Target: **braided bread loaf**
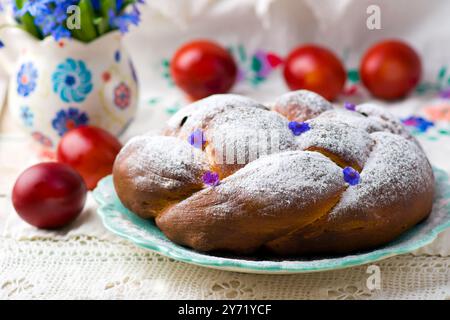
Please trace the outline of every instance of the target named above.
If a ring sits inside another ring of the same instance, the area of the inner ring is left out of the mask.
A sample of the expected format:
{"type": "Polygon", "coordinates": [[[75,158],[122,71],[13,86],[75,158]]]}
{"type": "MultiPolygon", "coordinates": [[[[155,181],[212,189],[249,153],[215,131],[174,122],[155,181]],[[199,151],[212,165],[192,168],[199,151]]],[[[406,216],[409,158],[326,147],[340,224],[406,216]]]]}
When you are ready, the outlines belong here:
{"type": "Polygon", "coordinates": [[[125,206],[142,218],[154,218],[158,227],[174,242],[202,251],[227,251],[239,254],[249,254],[259,250],[267,250],[278,255],[288,255],[349,252],[378,246],[390,241],[428,216],[431,211],[434,191],[434,179],[432,169],[421,147],[394,117],[383,109],[370,104],[359,105],[351,110],[333,108],[325,99],[309,91],[295,91],[280,97],[270,109],[248,98],[235,95],[215,95],[187,106],[172,117],[162,136],[143,135],[132,139],[122,150],[116,160],[113,171],[115,188],[119,197],[125,206]]]}

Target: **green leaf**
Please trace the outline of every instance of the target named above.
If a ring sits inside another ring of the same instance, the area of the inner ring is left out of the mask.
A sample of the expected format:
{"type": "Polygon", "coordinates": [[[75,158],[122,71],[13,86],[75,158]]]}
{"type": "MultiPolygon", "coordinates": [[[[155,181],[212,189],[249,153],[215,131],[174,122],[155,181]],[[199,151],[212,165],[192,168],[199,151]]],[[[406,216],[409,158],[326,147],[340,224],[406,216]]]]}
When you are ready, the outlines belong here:
{"type": "Polygon", "coordinates": [[[115,13],[116,11],[116,0],[101,0],[101,13],[104,18],[109,19],[109,12],[111,8],[115,13]]]}
{"type": "Polygon", "coordinates": [[[97,30],[98,30],[100,35],[104,34],[112,30],[112,29],[109,23],[109,12],[111,8],[115,13],[116,11],[116,1],[114,0],[100,0],[100,13],[102,18],[102,22],[98,25],[97,30]]]}
{"type": "Polygon", "coordinates": [[[99,35],[102,35],[106,33],[110,30],[109,21],[106,19],[102,17],[98,17],[94,19],[94,24],[96,27],[97,31],[99,35]]]}
{"type": "Polygon", "coordinates": [[[27,13],[21,17],[20,20],[24,29],[35,37],[39,39],[41,39],[43,38],[41,33],[35,24],[34,19],[29,13],[27,13]]]}
{"type": "Polygon", "coordinates": [[[22,9],[23,5],[26,0],[15,0],[16,7],[19,9],[22,9]]]}
{"type": "Polygon", "coordinates": [[[255,87],[259,85],[266,80],[265,79],[265,78],[257,76],[256,76],[250,80],[250,83],[255,87]]]}
{"type": "Polygon", "coordinates": [[[168,59],[164,59],[162,62],[163,67],[168,68],[170,65],[170,61],[168,59]]]}
{"type": "Polygon", "coordinates": [[[415,90],[418,94],[423,94],[433,89],[434,86],[432,84],[425,82],[418,85],[415,90]]]}
{"type": "Polygon", "coordinates": [[[148,104],[152,106],[157,105],[160,100],[160,98],[156,97],[154,98],[152,98],[148,100],[148,104]]]}
{"type": "Polygon", "coordinates": [[[172,106],[167,107],[165,111],[167,111],[165,112],[171,115],[174,114],[178,111],[179,111],[180,107],[181,106],[177,103],[172,106]]]}
{"type": "Polygon", "coordinates": [[[81,41],[85,42],[89,42],[97,38],[97,33],[96,29],[94,25],[94,11],[90,0],[81,0],[79,4],[80,12],[80,29],[71,30],[73,37],[81,41]]]}
{"type": "Polygon", "coordinates": [[[438,80],[441,81],[443,80],[446,74],[447,70],[446,66],[443,66],[439,71],[438,76],[438,80]]]}
{"type": "Polygon", "coordinates": [[[239,59],[243,62],[245,62],[247,60],[247,56],[245,48],[243,45],[239,45],[238,48],[239,59]]]}
{"type": "Polygon", "coordinates": [[[360,78],[359,73],[357,69],[350,69],[347,74],[348,78],[352,83],[356,83],[360,81],[360,78]]]}
{"type": "Polygon", "coordinates": [[[254,56],[252,59],[251,67],[252,71],[257,72],[259,72],[261,70],[262,66],[262,64],[258,58],[254,56]]]}
{"type": "Polygon", "coordinates": [[[427,90],[425,84],[420,84],[416,87],[415,91],[418,93],[423,93],[427,90]]]}
{"type": "MultiPolygon", "coordinates": [[[[35,24],[33,16],[32,16],[28,13],[27,13],[20,18],[20,22],[22,26],[22,28],[34,36],[39,39],[43,39],[42,34],[39,29],[35,24]]],[[[16,6],[19,10],[20,9],[22,8],[25,1],[26,0],[15,0],[16,6]]]]}

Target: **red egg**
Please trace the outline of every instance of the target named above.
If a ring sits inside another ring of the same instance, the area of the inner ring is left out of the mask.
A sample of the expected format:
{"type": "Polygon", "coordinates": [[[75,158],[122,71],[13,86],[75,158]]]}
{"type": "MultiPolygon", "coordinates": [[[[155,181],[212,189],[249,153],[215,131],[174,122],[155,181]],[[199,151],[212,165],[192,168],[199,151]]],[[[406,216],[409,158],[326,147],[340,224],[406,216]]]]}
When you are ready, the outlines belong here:
{"type": "Polygon", "coordinates": [[[369,49],[365,54],[360,65],[360,73],[361,79],[366,88],[376,97],[383,99],[390,100],[398,99],[404,97],[413,90],[420,80],[421,74],[421,62],[419,57],[415,50],[405,43],[397,40],[391,40],[378,43],[369,49]]]}
{"type": "Polygon", "coordinates": [[[38,228],[51,229],[58,228],[66,225],[73,221],[82,211],[85,204],[87,189],[82,177],[73,169],[69,166],[64,164],[51,162],[37,164],[24,171],[17,179],[13,189],[12,198],[13,206],[21,218],[30,224],[38,228]]]}
{"type": "Polygon", "coordinates": [[[80,173],[84,180],[89,190],[94,189],[100,179],[112,173],[112,169],[114,161],[122,146],[116,137],[103,129],[91,126],[82,126],[69,131],[63,136],[58,145],[57,152],[57,158],[58,162],[64,163],[69,165],[80,173]]]}
{"type": "Polygon", "coordinates": [[[231,89],[235,82],[237,74],[237,66],[231,54],[223,47],[213,42],[205,40],[198,40],[187,43],[177,50],[170,63],[170,69],[171,75],[176,85],[182,89],[191,99],[196,100],[201,99],[213,94],[226,93],[231,89]]]}
{"type": "Polygon", "coordinates": [[[341,62],[336,55],[327,49],[314,45],[306,45],[297,48],[292,51],[285,60],[284,77],[288,87],[292,90],[306,89],[317,93],[330,101],[334,100],[343,90],[346,80],[346,72],[341,62]]]}

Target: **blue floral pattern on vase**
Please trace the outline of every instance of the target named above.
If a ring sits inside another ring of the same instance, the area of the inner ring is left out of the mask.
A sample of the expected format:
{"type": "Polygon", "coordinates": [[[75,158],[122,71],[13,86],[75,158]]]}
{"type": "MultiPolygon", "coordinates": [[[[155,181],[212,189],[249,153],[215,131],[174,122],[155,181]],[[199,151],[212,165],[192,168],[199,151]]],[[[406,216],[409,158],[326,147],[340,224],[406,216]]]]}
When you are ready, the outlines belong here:
{"type": "Polygon", "coordinates": [[[26,63],[22,64],[17,75],[17,91],[20,96],[27,97],[35,90],[38,76],[38,72],[33,63],[31,61],[26,63]]]}
{"type": "Polygon", "coordinates": [[[56,71],[52,74],[53,88],[54,92],[58,94],[63,101],[68,103],[73,102],[79,103],[84,101],[87,96],[93,89],[92,78],[91,72],[87,68],[85,63],[81,60],[77,61],[68,57],[65,62],[58,65],[56,71]]]}
{"type": "Polygon", "coordinates": [[[117,63],[119,63],[121,60],[121,54],[120,50],[117,50],[114,55],[114,58],[117,63]]]}
{"type": "Polygon", "coordinates": [[[89,118],[87,114],[75,108],[72,107],[67,110],[62,110],[58,111],[55,117],[52,121],[52,125],[54,129],[58,132],[59,136],[63,136],[66,132],[72,129],[83,125],[87,125],[89,121],[89,118]]]}
{"type": "Polygon", "coordinates": [[[20,109],[20,117],[26,127],[32,127],[33,125],[34,119],[34,115],[30,108],[27,106],[22,106],[20,109]]]}

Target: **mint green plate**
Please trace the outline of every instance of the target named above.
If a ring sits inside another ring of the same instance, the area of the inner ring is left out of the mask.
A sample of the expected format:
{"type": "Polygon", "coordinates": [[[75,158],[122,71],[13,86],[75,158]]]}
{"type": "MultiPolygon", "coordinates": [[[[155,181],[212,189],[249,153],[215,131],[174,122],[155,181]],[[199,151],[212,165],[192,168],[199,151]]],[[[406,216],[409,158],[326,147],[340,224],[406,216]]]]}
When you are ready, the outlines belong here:
{"type": "Polygon", "coordinates": [[[122,205],[115,192],[111,176],[105,177],[94,191],[94,197],[99,205],[98,212],[102,218],[105,227],[114,233],[134,243],[139,246],[177,260],[201,266],[225,270],[252,273],[285,274],[313,272],[339,269],[371,263],[390,257],[411,252],[432,242],[441,232],[450,227],[450,187],[448,175],[442,170],[434,168],[436,180],[436,194],[432,213],[428,219],[408,231],[391,243],[373,251],[350,255],[335,257],[324,257],[313,259],[308,259],[300,257],[294,260],[254,260],[246,258],[217,256],[196,252],[188,248],[180,246],[168,240],[152,221],[141,219],[128,210],[122,205]]]}

